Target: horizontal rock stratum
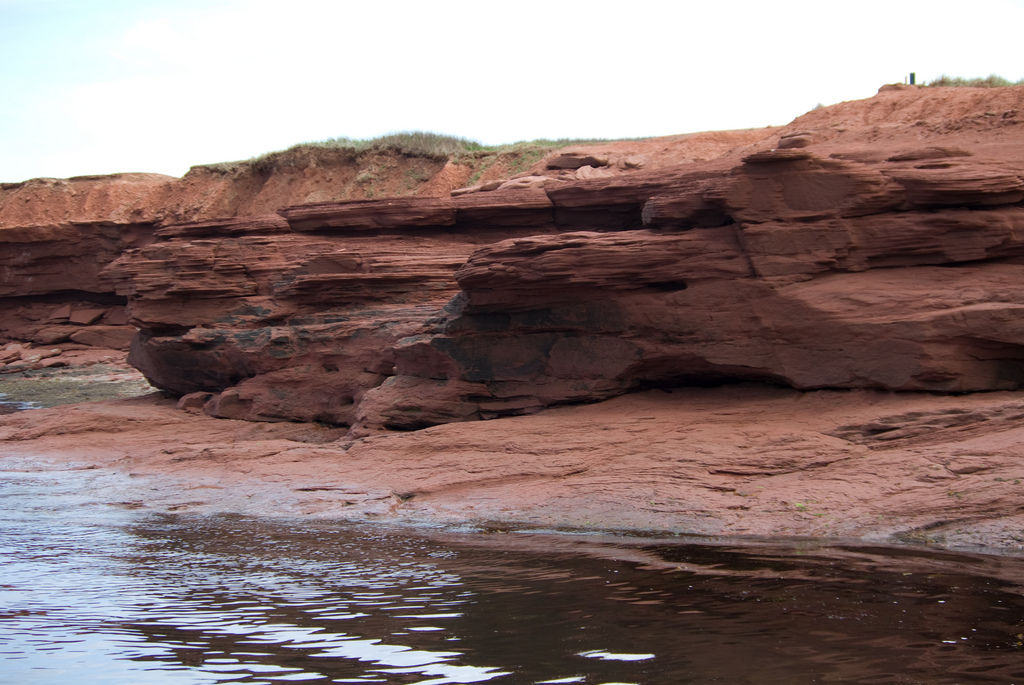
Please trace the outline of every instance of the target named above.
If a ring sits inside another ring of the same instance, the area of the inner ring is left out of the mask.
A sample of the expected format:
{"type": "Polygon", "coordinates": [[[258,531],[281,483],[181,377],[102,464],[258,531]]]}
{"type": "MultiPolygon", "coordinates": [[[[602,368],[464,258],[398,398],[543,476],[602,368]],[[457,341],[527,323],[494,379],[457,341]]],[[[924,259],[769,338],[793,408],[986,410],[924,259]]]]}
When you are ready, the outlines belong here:
{"type": "Polygon", "coordinates": [[[0,292],[20,308],[21,328],[40,340],[60,328],[39,302],[76,297],[109,306],[126,303],[136,333],[130,359],[156,385],[217,416],[258,420],[298,420],[352,426],[355,434],[533,412],[553,405],[592,401],[646,388],[762,381],[798,389],[870,388],[958,393],[1019,388],[1024,380],[1024,139],[1019,125],[1022,88],[972,93],[966,105],[947,89],[885,89],[872,99],[811,112],[784,129],[751,133],[714,159],[644,164],[643,150],[562,150],[522,174],[530,183],[480,185],[477,192],[273,205],[273,199],[324,196],[324,183],[305,169],[290,182],[200,169],[181,180],[147,174],[10,184],[0,199],[0,239],[13,249],[1,262],[0,292]],[[597,176],[576,171],[605,164],[597,176]]]}
{"type": "MultiPolygon", "coordinates": [[[[452,197],[401,197],[285,206],[274,214],[162,225],[149,244],[129,248],[106,269],[140,329],[130,359],[157,386],[200,403],[214,416],[260,420],[300,420],[354,426],[354,434],[534,412],[553,405],[594,401],[645,388],[761,381],[799,389],[871,388],[904,391],[966,392],[1017,389],[1024,383],[1024,142],[1015,107],[1024,97],[1020,87],[993,93],[995,114],[969,117],[952,134],[950,122],[905,127],[817,125],[800,148],[779,148],[790,129],[766,130],[766,138],[711,160],[647,168],[623,167],[598,179],[578,180],[558,171],[537,187],[467,193],[452,197]]],[[[834,106],[834,119],[856,105],[870,113],[883,100],[898,112],[947,98],[947,93],[911,89],[883,91],[873,100],[834,106]]]]}
{"type": "MultiPolygon", "coordinates": [[[[1016,436],[1024,427],[1018,395],[1024,382],[1024,90],[893,87],[872,98],[814,110],[783,128],[699,134],[560,150],[474,178],[455,160],[343,160],[262,170],[254,167],[200,168],[181,179],[142,174],[7,184],[0,192],[0,336],[49,344],[59,338],[131,341],[130,361],[155,385],[179,399],[177,412],[162,403],[152,421],[253,440],[259,454],[197,435],[177,456],[152,435],[135,460],[152,465],[221,455],[232,469],[262,459],[269,477],[307,458],[306,472],[330,472],[341,493],[353,478],[376,492],[366,512],[427,512],[434,502],[453,521],[466,493],[496,495],[486,517],[525,522],[538,507],[554,522],[712,533],[887,535],[962,525],[962,541],[991,524],[1003,546],[1020,530],[1016,436]],[[370,198],[361,164],[394,169],[388,194],[370,198]],[[263,437],[310,433],[326,447],[262,446],[263,437]],[[831,502],[828,527],[805,510],[817,500],[831,502]],[[238,424],[185,413],[281,424],[238,424]]],[[[59,439],[84,409],[7,420],[11,440],[59,439]]],[[[324,516],[364,505],[300,496],[324,516]]],[[[149,409],[96,408],[113,416],[149,409]]]]}

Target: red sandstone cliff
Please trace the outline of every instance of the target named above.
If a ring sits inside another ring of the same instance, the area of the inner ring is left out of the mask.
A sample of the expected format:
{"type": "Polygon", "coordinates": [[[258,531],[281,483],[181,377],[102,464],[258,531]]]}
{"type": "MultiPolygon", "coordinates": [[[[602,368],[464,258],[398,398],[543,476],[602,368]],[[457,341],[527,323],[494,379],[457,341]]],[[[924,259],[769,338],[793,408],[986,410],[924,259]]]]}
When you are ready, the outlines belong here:
{"type": "MultiPolygon", "coordinates": [[[[384,447],[370,439],[344,445],[353,476],[454,507],[443,464],[427,480],[395,475],[398,451],[411,450],[425,459],[446,444],[469,490],[479,486],[460,459],[479,460],[480,477],[505,487],[520,477],[570,481],[602,500],[605,525],[628,518],[623,501],[636,504],[637,526],[657,525],[667,510],[642,506],[635,489],[656,471],[651,503],[671,500],[691,531],[808,532],[814,526],[792,523],[810,485],[854,510],[841,534],[863,534],[879,514],[866,505],[886,492],[906,504],[902,530],[967,519],[1017,521],[1013,451],[1000,446],[1022,427],[1015,395],[936,396],[911,394],[1020,390],[1024,377],[1024,89],[942,89],[888,87],[873,98],[812,111],[783,128],[618,143],[553,153],[506,183],[487,177],[469,192],[459,191],[469,175],[438,162],[416,195],[367,200],[349,169],[291,166],[269,176],[255,168],[199,169],[182,179],[141,175],[16,183],[0,189],[2,335],[40,339],[82,333],[69,314],[88,307],[115,318],[125,304],[135,331],[131,360],[154,384],[182,397],[180,407],[218,417],[351,427],[350,436],[533,413],[549,407],[592,402],[638,391],[753,381],[789,388],[772,400],[740,390],[719,402],[690,389],[682,393],[696,408],[651,398],[543,413],[530,423],[431,428],[384,447]],[[760,505],[771,523],[740,522],[758,482],[788,493],[760,505]],[[969,512],[943,490],[980,493],[969,512]],[[686,468],[664,462],[684,450],[686,468]],[[627,485],[603,490],[600,483],[619,478],[627,485]],[[821,416],[800,416],[800,401],[821,416]],[[636,439],[661,445],[656,454],[636,439]]],[[[337,454],[299,450],[314,462],[337,454]]]]}
{"type": "Polygon", "coordinates": [[[161,225],[150,243],[132,247],[103,273],[119,284],[139,333],[130,359],[159,387],[184,395],[217,417],[311,421],[356,426],[357,435],[379,428],[419,428],[440,423],[527,413],[558,404],[604,399],[637,389],[754,380],[797,388],[870,388],[954,392],[1017,389],[1024,380],[1021,271],[1024,252],[1024,142],[1018,115],[1024,92],[1019,87],[981,92],[893,88],[872,99],[812,112],[786,127],[708,161],[645,165],[642,153],[626,157],[614,147],[554,155],[531,174],[500,189],[437,197],[411,197],[290,205],[274,214],[161,225]]]}
{"type": "MultiPolygon", "coordinates": [[[[959,392],[1018,388],[1024,376],[1018,313],[1024,303],[1019,262],[1024,252],[1024,141],[1019,124],[1022,89],[928,89],[891,87],[871,99],[813,111],[784,129],[712,134],[554,152],[517,179],[447,196],[350,199],[366,192],[354,179],[367,159],[283,159],[272,171],[254,164],[197,168],[181,179],[142,174],[8,184],[0,193],[0,295],[7,335],[51,343],[83,334],[75,325],[99,324],[108,341],[125,342],[123,302],[137,330],[131,359],[155,385],[204,404],[212,415],[263,420],[314,420],[366,429],[403,428],[529,412],[556,404],[596,400],[647,387],[759,380],[799,388],[873,388],[959,392]]],[[[452,190],[451,164],[391,156],[400,177],[415,166],[431,196],[452,190]]]]}
{"type": "MultiPolygon", "coordinates": [[[[135,328],[123,328],[125,298],[114,293],[114,282],[101,276],[103,269],[128,249],[150,245],[159,229],[161,240],[175,236],[200,238],[209,233],[232,236],[262,235],[288,229],[274,212],[288,205],[402,196],[444,197],[473,179],[492,188],[517,171],[519,177],[540,173],[571,178],[578,174],[573,167],[547,171],[545,160],[536,162],[540,149],[525,149],[450,160],[381,151],[299,149],[273,155],[270,160],[197,166],[180,179],[154,174],[118,174],[113,176],[42,179],[0,184],[0,337],[53,345],[73,337],[98,344],[126,346],[135,328]],[[170,227],[190,222],[188,229],[170,227]],[[97,313],[103,317],[86,325],[97,313]]],[[[619,171],[640,166],[656,168],[713,156],[764,137],[760,131],[735,131],[678,136],[643,145],[643,156],[636,156],[610,145],[599,148],[602,162],[619,171]]],[[[457,251],[452,257],[462,263],[465,255],[457,251]]]]}
{"type": "MultiPolygon", "coordinates": [[[[784,129],[614,144],[554,154],[502,189],[443,197],[349,200],[366,190],[349,178],[365,160],[285,160],[271,173],[255,166],[199,167],[182,179],[141,174],[9,184],[0,194],[0,238],[9,248],[0,269],[7,334],[51,343],[76,333],[69,311],[115,305],[103,315],[119,324],[119,302],[127,302],[138,335],[132,359],[156,385],[179,394],[214,393],[206,409],[216,415],[257,419],[292,419],[403,428],[529,411],[560,403],[599,399],[643,387],[761,379],[798,388],[874,387],[901,390],[967,391],[1017,388],[1023,375],[1015,313],[1022,300],[1017,284],[1024,226],[1024,142],[1018,124],[1022,89],[889,89],[874,98],[813,111],[784,129]],[[709,162],[693,152],[719,154],[709,162]]],[[[400,176],[414,165],[435,194],[456,180],[441,161],[391,159],[400,176]]]]}

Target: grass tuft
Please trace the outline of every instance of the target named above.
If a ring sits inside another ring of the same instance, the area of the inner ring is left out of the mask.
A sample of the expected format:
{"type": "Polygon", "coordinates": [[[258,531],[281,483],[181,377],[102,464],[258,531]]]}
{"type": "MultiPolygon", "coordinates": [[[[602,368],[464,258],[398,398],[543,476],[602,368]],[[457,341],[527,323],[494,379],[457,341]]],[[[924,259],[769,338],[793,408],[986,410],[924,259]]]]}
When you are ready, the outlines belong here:
{"type": "Polygon", "coordinates": [[[343,149],[355,152],[388,151],[411,157],[420,157],[438,159],[444,159],[483,149],[482,145],[474,140],[430,132],[417,131],[391,133],[374,139],[332,138],[324,141],[303,143],[290,148],[284,152],[302,149],[343,149]]]}
{"type": "Polygon", "coordinates": [[[376,152],[388,152],[405,156],[440,161],[477,159],[495,154],[541,152],[573,145],[585,145],[615,142],[627,139],[540,139],[493,146],[486,146],[475,140],[431,132],[417,131],[394,132],[374,139],[357,139],[342,137],[298,144],[283,150],[266,153],[246,160],[202,165],[193,168],[222,173],[234,173],[245,168],[258,172],[266,173],[283,166],[313,166],[328,158],[353,157],[376,152]]]}
{"type": "Polygon", "coordinates": [[[1024,84],[1024,78],[1015,82],[998,75],[992,74],[984,78],[968,78],[949,76],[944,74],[936,79],[926,83],[925,86],[930,87],[986,87],[984,88],[1019,86],[1024,84]]]}

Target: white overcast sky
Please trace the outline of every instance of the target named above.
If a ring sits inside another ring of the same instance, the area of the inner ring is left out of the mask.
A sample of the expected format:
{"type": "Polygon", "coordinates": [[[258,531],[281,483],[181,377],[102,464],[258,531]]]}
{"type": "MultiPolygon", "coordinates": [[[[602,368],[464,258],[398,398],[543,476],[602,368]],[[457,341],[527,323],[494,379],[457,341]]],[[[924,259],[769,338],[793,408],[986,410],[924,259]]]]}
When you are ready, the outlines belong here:
{"type": "Polygon", "coordinates": [[[430,130],[495,144],[544,137],[635,137],[784,124],[817,105],[870,97],[885,83],[902,82],[912,70],[920,80],[949,75],[1024,77],[1024,0],[860,0],[856,2],[739,0],[663,1],[541,0],[494,1],[306,0],[0,0],[0,181],[134,171],[183,175],[191,165],[247,158],[302,142],[337,137],[371,137],[398,130],[430,130]]]}

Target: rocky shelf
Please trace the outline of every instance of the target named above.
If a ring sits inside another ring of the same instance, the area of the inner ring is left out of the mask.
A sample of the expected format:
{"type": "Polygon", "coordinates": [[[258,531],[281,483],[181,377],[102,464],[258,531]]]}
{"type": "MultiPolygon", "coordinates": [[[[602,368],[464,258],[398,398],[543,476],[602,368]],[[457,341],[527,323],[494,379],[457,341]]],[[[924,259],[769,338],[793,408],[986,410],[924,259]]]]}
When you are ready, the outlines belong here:
{"type": "MultiPolygon", "coordinates": [[[[324,198],[327,183],[309,168],[290,181],[197,172],[180,180],[144,174],[11,184],[0,190],[0,336],[44,345],[70,341],[131,349],[128,361],[188,412],[259,422],[315,422],[352,440],[455,423],[536,414],[557,406],[593,403],[632,393],[755,382],[793,391],[967,394],[1019,390],[1024,386],[1024,132],[1024,87],[964,93],[943,89],[890,87],[871,99],[814,110],[785,128],[746,132],[704,159],[691,155],[709,136],[557,151],[516,177],[456,189],[449,163],[424,182],[424,195],[324,198]],[[656,151],[675,149],[672,161],[656,151]]],[[[830,439],[864,444],[888,431],[835,425],[830,439]]],[[[1021,419],[1000,415],[1001,431],[1021,419]]]]}

